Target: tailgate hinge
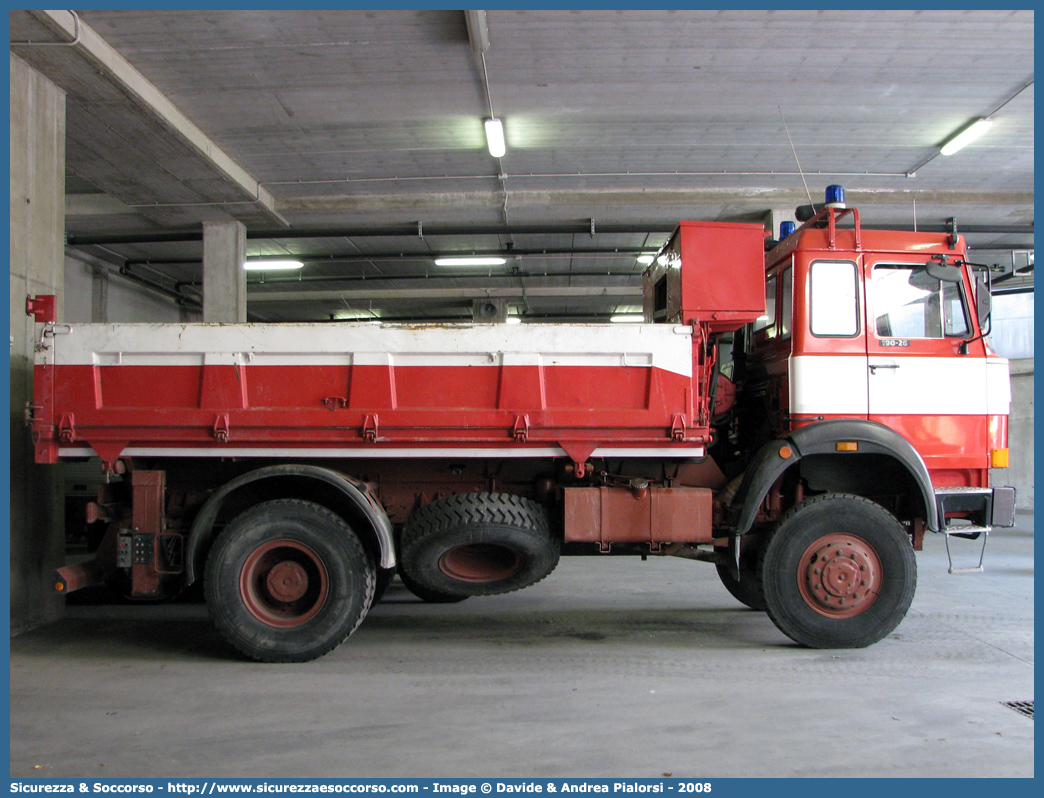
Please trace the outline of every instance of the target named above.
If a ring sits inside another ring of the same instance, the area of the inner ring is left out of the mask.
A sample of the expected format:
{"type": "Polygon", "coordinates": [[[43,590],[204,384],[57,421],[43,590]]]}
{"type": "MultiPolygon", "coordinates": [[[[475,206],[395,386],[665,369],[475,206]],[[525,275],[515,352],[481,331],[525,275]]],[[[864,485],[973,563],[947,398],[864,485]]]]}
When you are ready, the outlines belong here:
{"type": "Polygon", "coordinates": [[[74,414],[68,413],[62,415],[59,423],[58,430],[59,440],[63,443],[71,443],[75,437],[75,423],[74,414]]]}
{"type": "Polygon", "coordinates": [[[216,441],[220,443],[227,443],[230,437],[230,431],[229,418],[228,414],[219,414],[216,418],[213,427],[213,436],[216,441]]]}
{"type": "Polygon", "coordinates": [[[376,414],[365,416],[364,422],[362,430],[362,435],[365,442],[370,443],[376,442],[379,433],[378,422],[378,416],[376,414]]]}
{"type": "Polygon", "coordinates": [[[515,442],[520,443],[524,443],[528,440],[530,425],[530,420],[528,414],[516,416],[512,431],[515,442]]]}
{"type": "Polygon", "coordinates": [[[685,420],[683,414],[676,414],[673,416],[670,434],[673,441],[683,441],[685,438],[685,420]]]}

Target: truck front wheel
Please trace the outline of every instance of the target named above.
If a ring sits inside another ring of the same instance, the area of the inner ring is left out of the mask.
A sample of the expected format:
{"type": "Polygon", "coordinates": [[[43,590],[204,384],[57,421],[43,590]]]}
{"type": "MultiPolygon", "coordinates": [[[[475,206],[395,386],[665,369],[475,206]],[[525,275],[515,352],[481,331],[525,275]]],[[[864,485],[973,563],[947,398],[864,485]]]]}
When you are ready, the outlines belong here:
{"type": "Polygon", "coordinates": [[[375,564],[345,520],[318,504],[296,500],[276,500],[257,505],[234,518],[216,540],[207,560],[204,582],[206,603],[217,628],[231,644],[245,654],[259,660],[273,662],[307,661],[324,655],[344,641],[359,625],[372,603],[376,581],[375,564]]]}
{"type": "Polygon", "coordinates": [[[761,563],[762,583],[768,615],[782,632],[800,644],[814,648],[855,648],[869,646],[891,633],[907,613],[916,587],[916,563],[909,537],[895,518],[880,505],[861,497],[843,494],[829,494],[806,500],[782,515],[768,542],[761,563]]]}
{"type": "Polygon", "coordinates": [[[764,550],[764,535],[754,536],[749,534],[742,539],[740,559],[740,579],[736,579],[733,573],[731,564],[719,562],[716,566],[718,575],[722,583],[731,595],[749,608],[759,611],[764,611],[766,607],[758,565],[764,550]]]}

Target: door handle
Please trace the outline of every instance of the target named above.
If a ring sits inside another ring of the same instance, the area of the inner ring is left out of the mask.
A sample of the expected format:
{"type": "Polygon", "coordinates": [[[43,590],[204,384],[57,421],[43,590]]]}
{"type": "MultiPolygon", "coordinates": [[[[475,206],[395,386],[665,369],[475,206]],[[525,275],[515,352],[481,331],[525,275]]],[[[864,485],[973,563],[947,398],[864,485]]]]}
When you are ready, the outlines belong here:
{"type": "Polygon", "coordinates": [[[868,364],[871,374],[876,374],[876,369],[898,369],[900,365],[896,364],[868,364]]]}

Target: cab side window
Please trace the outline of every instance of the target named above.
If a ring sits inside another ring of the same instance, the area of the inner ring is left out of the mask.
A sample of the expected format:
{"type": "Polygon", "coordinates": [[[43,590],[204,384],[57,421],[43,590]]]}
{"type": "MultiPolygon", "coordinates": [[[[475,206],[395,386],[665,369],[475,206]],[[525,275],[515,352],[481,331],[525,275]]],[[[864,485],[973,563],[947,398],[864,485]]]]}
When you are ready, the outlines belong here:
{"type": "Polygon", "coordinates": [[[792,331],[793,309],[793,270],[789,268],[782,273],[781,301],[782,305],[780,323],[780,334],[781,338],[785,339],[790,337],[792,331]]]}
{"type": "Polygon", "coordinates": [[[813,335],[821,337],[852,337],[859,334],[859,320],[857,270],[855,263],[846,261],[817,261],[810,266],[810,329],[813,335]]]}
{"type": "Polygon", "coordinates": [[[753,325],[753,330],[755,333],[774,326],[776,317],[776,284],[777,280],[776,275],[772,275],[767,278],[766,285],[766,313],[755,321],[753,325]]]}

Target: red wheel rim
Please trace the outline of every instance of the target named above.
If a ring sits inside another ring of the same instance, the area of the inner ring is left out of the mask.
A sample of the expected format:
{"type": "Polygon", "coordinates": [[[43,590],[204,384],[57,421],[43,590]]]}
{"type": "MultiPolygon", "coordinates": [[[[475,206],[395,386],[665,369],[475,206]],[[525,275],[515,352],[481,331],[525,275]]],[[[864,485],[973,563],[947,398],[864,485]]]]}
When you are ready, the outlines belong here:
{"type": "Polygon", "coordinates": [[[871,606],[879,594],[883,579],[883,571],[880,560],[872,546],[864,540],[849,534],[837,533],[819,538],[806,549],[799,560],[797,578],[801,596],[810,608],[824,616],[837,619],[849,618],[861,614],[871,606]]]}
{"type": "Polygon", "coordinates": [[[520,554],[512,548],[496,544],[477,544],[458,545],[444,553],[439,560],[439,568],[446,575],[459,581],[478,583],[485,583],[503,580],[516,574],[523,567],[523,560],[520,554]]]}
{"type": "Polygon", "coordinates": [[[240,595],[246,607],[255,618],[270,626],[284,628],[300,626],[315,616],[325,603],[329,588],[329,576],[325,565],[316,551],[297,541],[284,539],[265,543],[250,553],[241,570],[239,583],[240,595]]]}

